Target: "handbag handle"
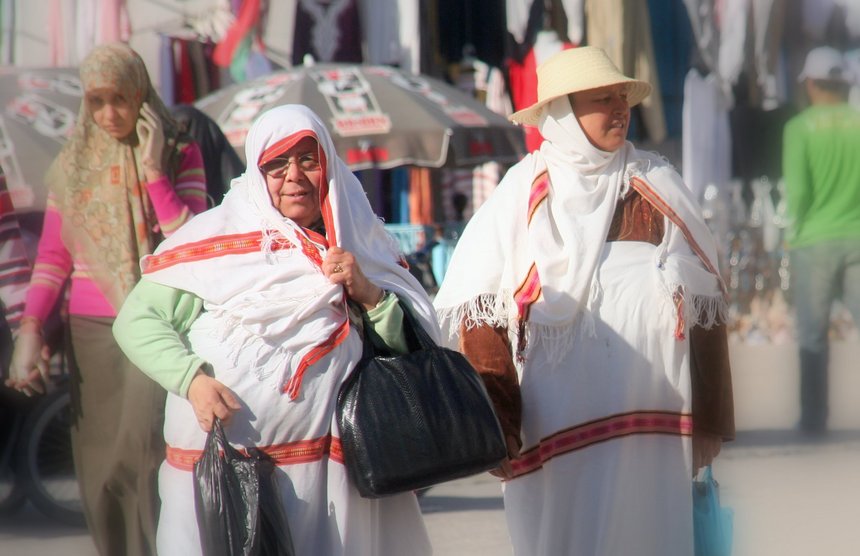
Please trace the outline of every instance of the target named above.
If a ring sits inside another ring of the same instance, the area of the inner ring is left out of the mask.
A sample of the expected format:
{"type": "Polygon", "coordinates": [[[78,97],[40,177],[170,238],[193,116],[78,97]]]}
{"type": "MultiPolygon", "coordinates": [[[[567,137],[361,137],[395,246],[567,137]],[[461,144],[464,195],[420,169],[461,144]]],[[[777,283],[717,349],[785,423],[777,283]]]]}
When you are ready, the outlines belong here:
{"type": "MultiPolygon", "coordinates": [[[[407,344],[410,348],[410,352],[432,349],[437,348],[436,344],[403,301],[398,296],[398,304],[403,314],[403,328],[407,344]]],[[[363,352],[362,359],[374,358],[378,355],[395,355],[387,349],[383,340],[370,324],[366,312],[362,312],[362,317],[364,324],[365,341],[363,343],[363,352]]]]}

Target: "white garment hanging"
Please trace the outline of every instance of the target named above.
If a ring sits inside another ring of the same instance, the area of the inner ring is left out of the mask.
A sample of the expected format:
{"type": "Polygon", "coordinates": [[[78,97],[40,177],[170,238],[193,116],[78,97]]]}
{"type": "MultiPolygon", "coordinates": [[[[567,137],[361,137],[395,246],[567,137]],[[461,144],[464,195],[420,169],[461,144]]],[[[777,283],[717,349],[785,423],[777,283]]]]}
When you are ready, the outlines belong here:
{"type": "Polygon", "coordinates": [[[567,20],[567,37],[569,41],[575,45],[581,45],[584,33],[584,0],[561,0],[567,20]]]}
{"type": "Polygon", "coordinates": [[[541,0],[506,0],[506,14],[507,30],[518,44],[524,43],[525,39],[525,34],[527,29],[528,19],[532,1],[543,1],[541,0]]]}
{"type": "Polygon", "coordinates": [[[723,93],[716,75],[710,74],[703,78],[696,69],[691,69],[686,76],[684,86],[684,101],[682,113],[682,173],[684,182],[693,192],[697,200],[701,202],[705,187],[713,183],[723,191],[731,178],[731,138],[728,114],[729,104],[723,93]]]}
{"type": "Polygon", "coordinates": [[[291,67],[296,15],[296,2],[269,2],[267,14],[264,18],[263,41],[266,46],[266,55],[272,60],[284,67],[291,67]]]}
{"type": "Polygon", "coordinates": [[[723,4],[724,8],[721,15],[721,29],[717,73],[725,85],[727,92],[736,83],[743,69],[745,58],[745,47],[747,22],[750,4],[750,0],[726,0],[723,4]]]}
{"type": "Polygon", "coordinates": [[[563,44],[556,32],[552,30],[545,30],[537,33],[533,48],[535,56],[536,65],[538,66],[553,55],[562,50],[563,44]]]}
{"type": "Polygon", "coordinates": [[[395,65],[409,72],[418,73],[420,69],[420,29],[419,16],[420,8],[418,0],[364,0],[360,3],[363,39],[366,45],[365,62],[371,64],[395,65]]]}

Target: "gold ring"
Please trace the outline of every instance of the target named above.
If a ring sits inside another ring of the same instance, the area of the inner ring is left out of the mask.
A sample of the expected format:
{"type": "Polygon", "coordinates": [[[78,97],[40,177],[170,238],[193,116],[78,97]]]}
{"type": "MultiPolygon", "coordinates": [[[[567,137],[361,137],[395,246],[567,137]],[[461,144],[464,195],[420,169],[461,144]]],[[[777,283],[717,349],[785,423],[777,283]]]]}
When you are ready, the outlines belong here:
{"type": "Polygon", "coordinates": [[[342,267],[338,262],[333,269],[333,273],[339,273],[343,271],[343,269],[342,267]]]}

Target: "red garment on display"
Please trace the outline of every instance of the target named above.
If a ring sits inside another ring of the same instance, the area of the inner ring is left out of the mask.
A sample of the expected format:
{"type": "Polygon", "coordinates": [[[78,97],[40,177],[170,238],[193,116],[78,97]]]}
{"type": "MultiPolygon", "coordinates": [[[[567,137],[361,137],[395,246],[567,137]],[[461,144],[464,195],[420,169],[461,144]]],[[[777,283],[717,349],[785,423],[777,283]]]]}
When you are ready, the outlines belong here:
{"type": "MultiPolygon", "coordinates": [[[[528,108],[538,101],[537,88],[537,72],[538,58],[542,61],[558,51],[576,47],[572,43],[559,41],[558,43],[540,48],[540,52],[536,52],[540,47],[533,46],[520,63],[513,59],[508,59],[508,66],[511,100],[516,111],[528,108]],[[558,50],[550,51],[555,46],[558,50]]],[[[528,152],[536,151],[544,140],[535,126],[524,126],[526,146],[528,152]]]]}

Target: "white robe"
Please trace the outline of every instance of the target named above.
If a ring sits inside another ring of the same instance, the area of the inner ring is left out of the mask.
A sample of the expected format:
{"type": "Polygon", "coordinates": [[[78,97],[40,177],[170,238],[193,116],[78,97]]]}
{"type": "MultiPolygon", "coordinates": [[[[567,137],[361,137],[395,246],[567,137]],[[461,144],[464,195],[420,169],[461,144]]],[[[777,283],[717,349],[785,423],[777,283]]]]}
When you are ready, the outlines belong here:
{"type": "Polygon", "coordinates": [[[600,300],[588,309],[594,317],[594,337],[578,334],[574,344],[562,361],[552,364],[543,351],[533,350],[520,373],[523,413],[523,455],[540,446],[543,461],[522,469],[527,473],[504,483],[504,499],[508,525],[516,555],[589,556],[632,554],[639,556],[687,556],[692,554],[691,460],[689,435],[655,432],[654,417],[687,425],[690,412],[690,381],[687,342],[676,341],[671,337],[676,315],[673,303],[660,293],[655,246],[641,242],[612,242],[606,245],[597,274],[602,293],[600,300]]]}

